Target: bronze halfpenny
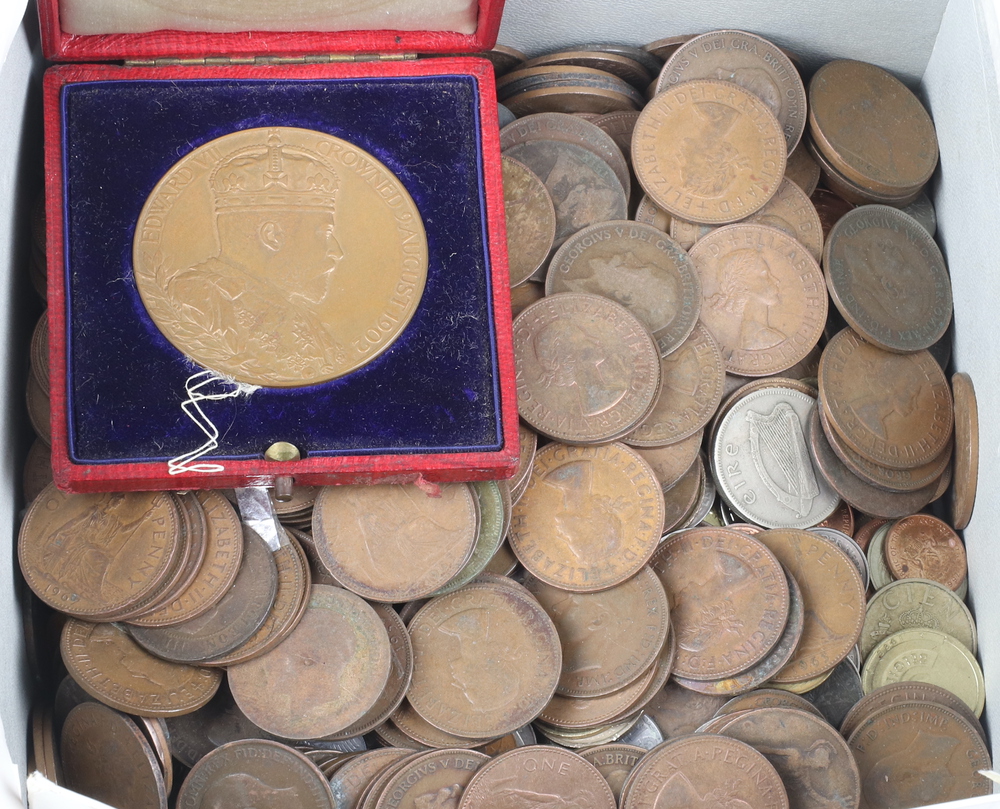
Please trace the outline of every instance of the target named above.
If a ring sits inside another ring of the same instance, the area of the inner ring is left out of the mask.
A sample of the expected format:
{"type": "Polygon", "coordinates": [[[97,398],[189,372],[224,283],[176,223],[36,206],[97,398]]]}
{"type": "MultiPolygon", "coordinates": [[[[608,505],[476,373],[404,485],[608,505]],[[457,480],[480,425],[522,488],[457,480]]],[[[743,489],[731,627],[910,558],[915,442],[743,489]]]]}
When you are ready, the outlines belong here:
{"type": "Polygon", "coordinates": [[[766,105],[756,96],[729,82],[717,81],[692,81],[671,87],[658,95],[645,107],[635,127],[632,146],[633,167],[644,191],[661,209],[686,221],[707,224],[724,224],[745,218],[763,206],[776,192],[785,171],[786,146],[780,125],[766,105]]]}
{"type": "Polygon", "coordinates": [[[821,337],[826,321],[828,301],[823,275],[816,261],[803,246],[782,231],[759,224],[736,224],[713,232],[699,241],[689,253],[702,279],[702,322],[720,345],[727,372],[745,376],[768,376],[789,368],[806,357],[821,337]]]}
{"type": "Polygon", "coordinates": [[[894,524],[886,535],[884,549],[885,560],[891,574],[897,579],[918,578],[936,581],[953,590],[957,589],[967,576],[967,563],[964,545],[955,531],[943,521],[930,515],[918,514],[905,517],[894,524]]]}
{"type": "Polygon", "coordinates": [[[500,584],[472,584],[448,595],[431,600],[408,624],[416,662],[408,698],[414,709],[426,720],[447,733],[468,738],[492,739],[509,733],[534,719],[553,695],[561,670],[561,653],[558,635],[550,618],[533,598],[500,584]]]}
{"type": "Polygon", "coordinates": [[[599,447],[572,447],[553,442],[537,452],[529,486],[514,510],[509,539],[512,550],[533,576],[555,587],[576,592],[592,592],[607,589],[637,574],[655,550],[664,524],[664,504],[662,490],[651,469],[634,450],[617,443],[599,447]]]}

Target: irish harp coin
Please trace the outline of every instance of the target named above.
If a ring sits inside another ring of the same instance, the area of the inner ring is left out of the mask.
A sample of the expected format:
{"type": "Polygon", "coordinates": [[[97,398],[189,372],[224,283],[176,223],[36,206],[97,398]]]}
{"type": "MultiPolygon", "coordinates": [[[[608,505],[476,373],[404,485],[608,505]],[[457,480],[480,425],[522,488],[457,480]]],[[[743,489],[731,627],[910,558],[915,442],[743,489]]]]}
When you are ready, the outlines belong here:
{"type": "Polygon", "coordinates": [[[286,126],[240,130],[200,145],[171,167],[151,191],[137,222],[132,254],[137,288],[152,321],[179,351],[207,368],[244,383],[274,387],[308,386],[340,377],[370,362],[389,348],[405,329],[419,304],[427,274],[427,242],[421,217],[410,195],[392,171],[373,156],[347,141],[316,131],[286,126]]]}

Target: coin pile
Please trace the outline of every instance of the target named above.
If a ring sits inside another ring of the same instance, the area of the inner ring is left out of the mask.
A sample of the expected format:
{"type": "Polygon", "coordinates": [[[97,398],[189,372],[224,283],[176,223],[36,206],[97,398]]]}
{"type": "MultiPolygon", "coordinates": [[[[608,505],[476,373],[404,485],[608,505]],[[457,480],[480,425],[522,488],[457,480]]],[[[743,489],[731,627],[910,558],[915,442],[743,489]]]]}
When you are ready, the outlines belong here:
{"type": "Polygon", "coordinates": [[[38,599],[63,613],[61,659],[69,675],[32,717],[36,765],[50,776],[117,806],[199,806],[286,805],[367,809],[563,806],[634,809],[738,801],[754,807],[908,807],[989,793],[989,754],[978,718],[986,699],[974,621],[964,603],[968,562],[959,533],[972,516],[978,459],[976,396],[967,375],[946,376],[952,304],[947,269],[933,239],[934,211],[921,189],[937,162],[932,122],[914,96],[881,68],[856,62],[830,62],[805,87],[794,57],[752,33],[723,31],[651,42],[643,49],[597,43],[532,59],[502,46],[488,54],[497,69],[511,274],[521,462],[512,480],[446,484],[432,495],[415,486],[298,487],[272,506],[280,525],[264,539],[242,521],[227,493],[63,495],[46,482],[47,453],[33,448],[24,487],[33,498],[18,539],[22,572],[38,599]],[[128,784],[97,778],[112,749],[138,773],[128,784]]]}

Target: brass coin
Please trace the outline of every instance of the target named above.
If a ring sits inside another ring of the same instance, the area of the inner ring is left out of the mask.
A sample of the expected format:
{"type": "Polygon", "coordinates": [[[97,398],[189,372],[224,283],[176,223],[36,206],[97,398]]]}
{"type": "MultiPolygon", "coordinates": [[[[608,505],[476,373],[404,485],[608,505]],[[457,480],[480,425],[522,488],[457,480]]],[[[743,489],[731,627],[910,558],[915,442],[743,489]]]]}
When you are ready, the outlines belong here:
{"type": "MultiPolygon", "coordinates": [[[[642,198],[638,204],[634,217],[635,221],[652,226],[665,233],[671,233],[671,226],[672,218],[668,213],[660,208],[650,199],[648,195],[643,194],[642,198]]],[[[682,243],[682,247],[686,248],[682,243]]]]}
{"type": "Polygon", "coordinates": [[[376,809],[429,809],[437,807],[457,806],[462,793],[480,767],[490,760],[489,756],[478,752],[462,750],[445,750],[428,753],[412,760],[392,778],[388,781],[376,805],[376,809]]]}
{"type": "Polygon", "coordinates": [[[990,755],[986,745],[973,728],[956,713],[945,707],[927,703],[902,702],[879,710],[857,727],[847,741],[858,765],[862,786],[860,809],[874,809],[887,806],[914,807],[992,794],[993,783],[979,772],[991,769],[990,755]]]}
{"type": "Polygon", "coordinates": [[[679,481],[684,474],[689,470],[697,457],[704,435],[704,430],[700,429],[689,436],[677,442],[665,446],[647,447],[635,447],[636,451],[652,468],[657,479],[665,491],[679,481]]]}
{"type": "Polygon", "coordinates": [[[416,662],[408,698],[414,709],[426,720],[447,733],[467,738],[492,739],[515,730],[535,718],[552,696],[561,671],[561,652],[555,626],[535,600],[503,585],[473,583],[452,594],[433,599],[408,624],[416,662]]]}
{"type": "Polygon", "coordinates": [[[644,109],[634,131],[632,151],[633,166],[644,191],[660,208],[686,221],[708,224],[723,224],[745,218],[763,206],[777,190],[785,171],[786,149],[780,125],[764,103],[756,96],[729,82],[700,80],[674,86],[657,95],[644,109]]]}
{"type": "Polygon", "coordinates": [[[863,206],[845,214],[831,232],[823,252],[823,265],[832,300],[849,325],[865,340],[888,351],[903,353],[928,348],[944,336],[952,317],[951,281],[942,254],[933,239],[913,218],[889,206],[863,206]]]}
{"type": "Polygon", "coordinates": [[[976,729],[978,735],[986,742],[986,735],[978,719],[963,701],[948,690],[929,683],[901,681],[877,688],[861,698],[849,712],[844,719],[840,729],[843,737],[848,739],[857,727],[874,713],[893,704],[903,702],[930,702],[947,708],[961,715],[963,719],[976,729]]]}
{"type": "Polygon", "coordinates": [[[725,372],[722,357],[715,340],[704,326],[697,323],[687,339],[671,353],[661,359],[662,390],[649,415],[622,440],[629,445],[635,447],[656,447],[681,441],[702,430],[715,413],[722,398],[725,372]]]}
{"type": "Polygon", "coordinates": [[[233,584],[220,601],[208,611],[183,623],[160,627],[130,626],[129,631],[136,642],[154,654],[169,660],[186,663],[200,663],[224,656],[248,641],[265,622],[275,599],[278,583],[278,574],[271,551],[260,537],[245,527],[243,560],[233,584]]]}
{"type": "Polygon", "coordinates": [[[137,288],[152,321],[177,349],[203,366],[244,383],[276,388],[320,384],[362,367],[387,350],[405,329],[420,302],[427,274],[427,245],[421,216],[407,190],[382,162],[353,144],[318,131],[286,126],[240,130],[205,143],[181,158],[152,189],[135,227],[133,261],[137,288]]]}
{"type": "Polygon", "coordinates": [[[595,592],[620,584],[640,571],[654,551],[661,536],[664,514],[663,495],[652,471],[636,452],[620,444],[581,448],[552,443],[537,452],[530,484],[515,509],[508,542],[522,564],[537,578],[557,588],[579,592],[595,592]]]}
{"type": "Polygon", "coordinates": [[[493,759],[480,768],[466,788],[458,809],[485,809],[489,807],[513,807],[526,805],[526,799],[534,801],[538,806],[577,806],[589,809],[615,809],[616,803],[610,787],[595,766],[574,753],[551,746],[528,746],[511,751],[493,759]]]}
{"type": "Polygon", "coordinates": [[[890,353],[866,343],[853,331],[846,329],[833,338],[824,351],[819,370],[820,395],[831,426],[852,449],[873,462],[892,468],[908,468],[922,465],[937,457],[944,449],[952,433],[953,405],[949,387],[941,369],[926,350],[904,355],[890,353]]]}
{"type": "Polygon", "coordinates": [[[616,801],[620,801],[623,784],[638,762],[646,753],[645,749],[633,745],[613,743],[590,748],[583,751],[581,755],[587,762],[595,766],[608,783],[614,795],[616,801]]]}
{"type": "Polygon", "coordinates": [[[952,376],[955,418],[954,483],[951,499],[952,526],[957,530],[963,530],[970,522],[976,498],[979,461],[979,432],[978,405],[972,379],[967,373],[959,372],[952,376]]]}
{"type": "Polygon", "coordinates": [[[209,753],[197,763],[185,779],[177,796],[177,805],[185,807],[232,807],[258,805],[277,807],[290,800],[297,809],[335,809],[332,792],[324,775],[306,756],[280,743],[266,740],[234,741],[209,753]]]}
{"type": "Polygon", "coordinates": [[[113,624],[94,624],[73,619],[67,622],[63,630],[60,647],[63,661],[72,677],[93,697],[112,707],[136,716],[169,717],[192,712],[208,702],[219,688],[222,673],[209,669],[165,661],[152,655],[143,649],[121,628],[113,624]]]}
{"type": "Polygon", "coordinates": [[[507,148],[503,153],[525,165],[542,180],[549,192],[556,210],[556,232],[554,244],[558,246],[572,234],[592,224],[627,218],[627,199],[624,188],[609,164],[590,149],[572,142],[550,139],[537,139],[515,144],[507,148]]]}
{"type": "Polygon", "coordinates": [[[431,498],[414,485],[353,485],[324,487],[317,499],[313,517],[313,536],[317,550],[324,564],[343,586],[367,599],[391,603],[414,600],[431,594],[451,580],[464,566],[473,552],[478,531],[479,514],[475,495],[466,483],[451,483],[440,486],[441,497],[431,498]]]}
{"type": "Polygon", "coordinates": [[[918,98],[896,78],[880,67],[858,61],[836,60],[827,63],[814,74],[809,86],[809,129],[824,154],[848,179],[877,193],[900,194],[919,188],[927,182],[937,165],[938,147],[933,122],[918,98]]]}
{"type": "Polygon", "coordinates": [[[717,340],[728,372],[753,377],[772,375],[791,367],[806,357],[819,340],[826,322],[827,296],[822,272],[808,251],[782,231],[760,224],[736,224],[713,232],[699,241],[689,252],[702,280],[702,322],[717,340]]]}
{"type": "MultiPolygon", "coordinates": [[[[500,134],[500,147],[505,152],[514,146],[539,140],[558,141],[582,147],[609,166],[628,197],[631,184],[628,164],[620,146],[611,136],[597,125],[578,116],[559,112],[549,112],[525,116],[503,128],[500,134]]],[[[629,113],[611,113],[616,115],[629,113]]]]}
{"type": "Polygon", "coordinates": [[[975,654],[977,649],[977,636],[976,625],[968,608],[952,590],[937,582],[926,579],[911,578],[894,582],[876,592],[867,605],[866,616],[860,643],[860,649],[863,659],[886,637],[903,629],[919,627],[939,630],[953,637],[975,654]]]}
{"type": "Polygon", "coordinates": [[[660,391],[660,355],[646,328],[627,309],[608,299],[583,293],[565,293],[544,298],[521,313],[513,324],[519,412],[522,418],[539,432],[566,443],[604,443],[627,432],[646,415],[660,391]]]}
{"type": "Polygon", "coordinates": [[[88,702],[77,706],[69,714],[63,727],[60,748],[66,788],[111,806],[133,809],[166,809],[168,792],[161,767],[151,746],[133,720],[99,703],[88,702]],[[111,764],[127,777],[108,777],[107,767],[111,764]]]}
{"type": "Polygon", "coordinates": [[[783,784],[773,765],[762,754],[743,742],[711,734],[699,734],[671,740],[646,754],[633,771],[632,777],[624,789],[622,809],[656,809],[668,806],[696,806],[717,801],[759,809],[788,809],[789,803],[783,784]]]}
{"type": "Polygon", "coordinates": [[[412,756],[413,750],[391,747],[366,751],[343,765],[329,779],[337,809],[355,809],[366,787],[382,773],[402,761],[412,756]]]}
{"type": "Polygon", "coordinates": [[[871,584],[876,591],[888,586],[894,580],[885,562],[884,549],[884,540],[893,523],[891,520],[877,530],[873,536],[866,553],[868,558],[871,577],[871,584]]]}
{"type": "Polygon", "coordinates": [[[677,635],[679,648],[674,674],[694,680],[717,680],[745,670],[765,657],[779,640],[787,621],[790,597],[787,582],[778,561],[768,549],[755,538],[722,528],[694,528],[671,535],[663,541],[649,564],[663,584],[669,598],[673,625],[677,635]]]}
{"type": "Polygon", "coordinates": [[[917,514],[905,517],[896,522],[887,533],[883,550],[889,571],[895,579],[917,578],[934,580],[954,590],[966,579],[967,563],[965,549],[959,536],[943,521],[930,515],[917,514]]]}
{"type": "Polygon", "coordinates": [[[821,717],[795,709],[774,707],[753,709],[733,718],[718,732],[748,744],[765,756],[778,773],[786,788],[791,809],[810,809],[818,804],[852,809],[859,804],[861,789],[860,774],[851,751],[842,737],[821,717]]]}
{"type": "Polygon", "coordinates": [[[556,223],[555,210],[551,197],[541,180],[529,169],[508,156],[501,156],[502,163],[510,284],[516,286],[529,280],[544,264],[550,253],[555,236],[556,223]]]}
{"type": "Polygon", "coordinates": [[[671,239],[653,227],[630,221],[609,221],[583,229],[567,239],[552,258],[546,276],[546,295],[568,292],[587,293],[610,298],[625,307],[649,330],[657,344],[660,356],[665,356],[677,350],[696,325],[701,300],[700,286],[694,267],[687,254],[671,239]]]}
{"type": "Polygon", "coordinates": [[[802,638],[791,661],[772,680],[776,683],[794,683],[810,679],[830,670],[846,656],[858,641],[864,621],[865,589],[860,575],[845,553],[824,539],[806,531],[791,529],[776,529],[758,533],[755,538],[771,550],[782,565],[801,587],[807,618],[802,638]]]}
{"type": "Polygon", "coordinates": [[[309,739],[336,733],[356,722],[370,710],[383,692],[390,672],[390,644],[384,625],[372,608],[357,596],[345,590],[322,585],[313,585],[307,609],[300,622],[282,644],[259,658],[230,667],[228,676],[235,700],[249,719],[267,731],[289,739],[309,739]]]}
{"type": "Polygon", "coordinates": [[[798,72],[786,53],[768,41],[756,35],[736,30],[722,30],[707,33],[687,41],[666,61],[657,81],[656,92],[660,93],[679,84],[698,79],[714,79],[734,83],[761,100],[781,125],[789,153],[798,145],[806,124],[806,91],[798,72]]]}
{"type": "Polygon", "coordinates": [[[785,174],[785,178],[795,183],[810,198],[817,189],[820,178],[820,167],[811,156],[805,144],[801,142],[788,155],[785,174]]]}
{"type": "Polygon", "coordinates": [[[24,468],[22,480],[22,487],[26,503],[30,504],[53,480],[53,475],[51,461],[51,448],[42,441],[36,437],[29,449],[24,468]]]}
{"type": "Polygon", "coordinates": [[[699,727],[712,718],[727,701],[727,696],[705,694],[689,691],[670,680],[658,694],[645,706],[644,711],[654,720],[666,739],[672,739],[692,733],[699,727]]]}
{"type": "Polygon", "coordinates": [[[620,690],[641,677],[659,657],[669,629],[669,609],[666,595],[658,578],[647,566],[623,583],[597,593],[574,593],[558,589],[532,576],[526,578],[525,585],[556,625],[562,649],[562,671],[556,689],[557,694],[574,697],[597,697],[620,690]]]}
{"type": "Polygon", "coordinates": [[[166,493],[93,494],[69,495],[49,484],[32,503],[21,527],[18,542],[18,555],[22,572],[33,592],[46,604],[73,616],[105,621],[149,601],[174,570],[180,551],[180,520],[172,497],[166,493]]]}

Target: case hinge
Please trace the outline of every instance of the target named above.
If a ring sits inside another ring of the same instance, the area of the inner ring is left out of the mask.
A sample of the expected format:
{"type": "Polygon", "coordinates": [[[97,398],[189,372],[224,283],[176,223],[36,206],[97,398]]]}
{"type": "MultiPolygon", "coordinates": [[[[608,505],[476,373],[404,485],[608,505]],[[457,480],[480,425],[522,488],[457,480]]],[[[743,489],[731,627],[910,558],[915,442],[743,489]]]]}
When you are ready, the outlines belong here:
{"type": "Polygon", "coordinates": [[[415,60],[417,53],[358,53],[356,54],[321,54],[301,56],[279,56],[269,55],[221,57],[177,58],[159,58],[147,60],[125,60],[125,67],[170,66],[184,65],[197,66],[262,65],[306,64],[319,64],[336,63],[415,60]]]}

